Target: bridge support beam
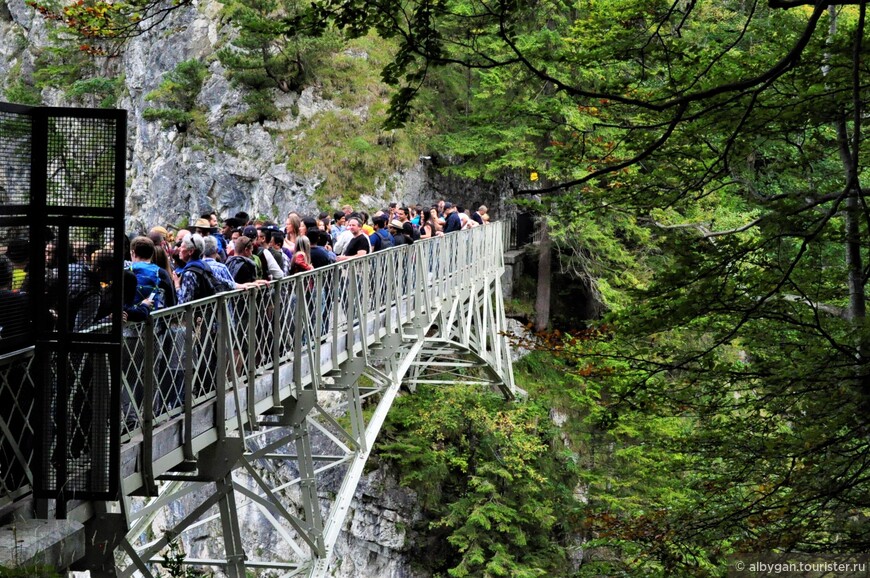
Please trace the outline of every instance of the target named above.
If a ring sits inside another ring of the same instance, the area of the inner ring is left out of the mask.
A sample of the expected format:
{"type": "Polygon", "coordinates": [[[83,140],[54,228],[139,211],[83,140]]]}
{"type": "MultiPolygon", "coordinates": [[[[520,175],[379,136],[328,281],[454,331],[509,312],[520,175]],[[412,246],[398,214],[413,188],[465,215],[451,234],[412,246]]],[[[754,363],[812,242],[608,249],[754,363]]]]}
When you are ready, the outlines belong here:
{"type": "MultiPolygon", "coordinates": [[[[514,391],[508,346],[504,338],[504,312],[500,282],[500,237],[497,226],[352,260],[345,266],[304,274],[270,286],[267,293],[233,301],[227,296],[215,301],[229,312],[209,317],[218,328],[247,327],[247,332],[227,331],[231,339],[221,351],[237,361],[226,368],[245,367],[244,374],[214,377],[212,370],[201,381],[225,384],[212,392],[186,373],[184,413],[160,422],[171,444],[182,438],[184,446],[172,451],[184,458],[196,457],[194,472],[179,472],[164,452],[154,464],[162,495],[129,515],[133,526],[123,547],[132,560],[121,577],[152,573],[151,564],[165,562],[158,554],[172,541],[184,539],[188,545],[222,534],[223,553],[219,543],[208,542],[209,558],[189,556],[185,564],[221,568],[228,576],[241,578],[249,571],[269,568],[283,576],[327,576],[367,461],[390,408],[403,389],[413,390],[418,385],[447,385],[461,382],[499,390],[509,399],[514,391]],[[268,552],[245,548],[246,528],[272,526],[268,552]],[[144,537],[161,509],[169,510],[164,535],[133,548],[134,538],[144,537]],[[184,507],[164,508],[174,500],[185,500],[184,507]]],[[[166,341],[188,363],[194,351],[166,341]]],[[[177,327],[189,327],[189,312],[175,316],[177,327]]]]}

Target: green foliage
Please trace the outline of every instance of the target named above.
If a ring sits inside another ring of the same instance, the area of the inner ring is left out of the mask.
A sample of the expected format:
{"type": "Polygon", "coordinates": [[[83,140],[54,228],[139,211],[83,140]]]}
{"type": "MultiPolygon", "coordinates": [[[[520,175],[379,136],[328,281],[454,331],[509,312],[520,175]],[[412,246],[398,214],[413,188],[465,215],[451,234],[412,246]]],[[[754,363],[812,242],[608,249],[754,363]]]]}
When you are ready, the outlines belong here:
{"type": "Polygon", "coordinates": [[[124,75],[112,78],[95,77],[74,81],[67,92],[68,96],[79,101],[90,101],[100,108],[114,108],[124,86],[124,75]]]}
{"type": "Polygon", "coordinates": [[[340,36],[329,30],[315,36],[299,25],[308,9],[307,5],[294,0],[234,0],[224,5],[222,16],[238,29],[238,33],[225,48],[218,52],[218,57],[234,83],[249,89],[245,99],[248,110],[230,121],[238,123],[260,122],[279,119],[282,113],[274,104],[273,91],[278,90],[284,92],[299,91],[313,80],[318,69],[327,62],[342,45],[340,36]]]}
{"type": "Polygon", "coordinates": [[[58,28],[67,36],[78,40],[78,50],[89,55],[102,56],[117,56],[127,40],[136,37],[160,24],[172,11],[189,6],[189,0],[179,0],[169,5],[151,0],[127,0],[123,2],[116,2],[101,0],[76,0],[72,2],[60,2],[56,0],[26,0],[28,4],[48,22],[56,23],[58,28]]]}
{"type": "Polygon", "coordinates": [[[102,67],[106,76],[98,76],[93,53],[84,49],[75,33],[58,22],[49,20],[48,25],[49,43],[37,51],[36,67],[33,75],[35,86],[40,89],[53,88],[64,91],[65,95],[76,105],[105,108],[114,108],[124,88],[124,74],[112,75],[102,67]]]}
{"type": "Polygon", "coordinates": [[[859,55],[866,45],[865,7],[737,2],[676,3],[659,0],[602,0],[568,6],[558,2],[477,4],[461,1],[364,4],[334,0],[323,9],[353,34],[372,26],[398,42],[397,56],[384,70],[384,78],[398,86],[388,118],[395,126],[429,108],[443,133],[436,148],[457,164],[451,170],[468,177],[523,176],[517,194],[541,194],[535,208],[549,216],[551,234],[581,279],[593,284],[611,310],[598,333],[567,342],[570,382],[563,386],[560,401],[581,424],[571,434],[582,451],[588,499],[586,575],[722,575],[730,552],[768,551],[855,552],[870,548],[867,419],[870,402],[870,333],[866,317],[870,226],[865,195],[868,158],[862,125],[870,99],[862,80],[868,69],[859,55]]]}
{"type": "Polygon", "coordinates": [[[179,63],[174,70],[168,73],[157,89],[145,95],[145,101],[155,101],[164,106],[160,108],[146,108],[143,112],[143,117],[147,120],[160,120],[164,127],[173,126],[180,132],[184,133],[189,130],[201,132],[206,130],[204,112],[196,103],[204,81],[208,74],[208,67],[199,60],[194,59],[179,63]]]}
{"type": "Polygon", "coordinates": [[[544,408],[532,403],[506,403],[501,397],[474,387],[455,385],[448,388],[421,388],[414,394],[396,401],[382,435],[387,439],[379,455],[399,467],[401,483],[415,489],[424,508],[428,527],[419,528],[428,537],[415,556],[436,573],[446,572],[451,576],[544,576],[568,574],[568,545],[563,538],[578,528],[578,509],[572,493],[576,475],[572,462],[565,456],[544,408]]]}
{"type": "Polygon", "coordinates": [[[9,74],[5,82],[3,94],[6,101],[25,105],[40,105],[42,101],[41,93],[25,75],[21,72],[21,64],[19,62],[10,69],[9,74]]]}
{"type": "Polygon", "coordinates": [[[213,573],[194,570],[186,565],[187,555],[182,546],[178,541],[173,540],[168,543],[168,551],[165,556],[165,560],[162,564],[167,573],[167,576],[171,578],[208,578],[213,576],[213,573]]]}
{"type": "Polygon", "coordinates": [[[32,105],[37,106],[42,104],[42,97],[40,91],[23,80],[19,79],[8,84],[4,91],[4,100],[14,103],[26,105],[32,105]]]}
{"type": "Polygon", "coordinates": [[[375,109],[367,116],[360,116],[350,111],[340,110],[329,110],[315,116],[302,126],[302,131],[295,139],[286,141],[289,154],[289,165],[295,170],[319,175],[323,181],[318,188],[319,204],[327,205],[359,198],[360,195],[382,191],[387,196],[401,185],[399,180],[384,177],[409,168],[415,164],[419,155],[414,144],[414,134],[383,135],[380,121],[383,117],[375,109]]]}

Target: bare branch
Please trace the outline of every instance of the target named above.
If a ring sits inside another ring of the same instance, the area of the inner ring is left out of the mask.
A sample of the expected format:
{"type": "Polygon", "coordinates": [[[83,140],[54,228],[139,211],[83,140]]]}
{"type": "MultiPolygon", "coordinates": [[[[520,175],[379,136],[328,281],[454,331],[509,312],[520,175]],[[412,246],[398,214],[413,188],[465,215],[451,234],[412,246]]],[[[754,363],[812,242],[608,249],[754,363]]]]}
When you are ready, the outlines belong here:
{"type": "Polygon", "coordinates": [[[781,296],[783,300],[794,303],[799,303],[807,305],[817,311],[825,313],[829,315],[845,319],[848,318],[848,309],[824,303],[814,302],[801,295],[786,294],[781,296]]]}

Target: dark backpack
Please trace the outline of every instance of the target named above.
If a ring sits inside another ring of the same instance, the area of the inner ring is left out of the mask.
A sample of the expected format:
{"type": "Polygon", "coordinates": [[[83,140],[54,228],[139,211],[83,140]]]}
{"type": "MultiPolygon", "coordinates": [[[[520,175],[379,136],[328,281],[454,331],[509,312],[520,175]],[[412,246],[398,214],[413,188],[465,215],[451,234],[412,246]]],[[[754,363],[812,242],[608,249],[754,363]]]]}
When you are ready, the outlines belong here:
{"type": "MultiPolygon", "coordinates": [[[[137,305],[157,292],[160,283],[159,266],[153,263],[141,262],[136,262],[131,265],[131,270],[135,274],[137,283],[134,304],[137,305]]],[[[154,299],[154,308],[157,309],[164,305],[157,296],[158,292],[154,299]]]]}
{"type": "Polygon", "coordinates": [[[251,259],[237,255],[231,257],[227,260],[226,265],[236,282],[241,284],[252,282],[258,279],[258,268],[256,263],[251,259]]]}
{"type": "Polygon", "coordinates": [[[380,250],[391,248],[394,246],[394,240],[392,235],[387,230],[379,229],[375,232],[381,240],[380,247],[377,249],[380,250]]]}
{"type": "Polygon", "coordinates": [[[197,288],[191,300],[196,300],[212,296],[223,291],[222,290],[219,283],[212,272],[208,267],[204,267],[197,264],[189,264],[184,270],[184,272],[192,272],[198,277],[197,288]]]}
{"type": "Polygon", "coordinates": [[[257,271],[257,279],[264,279],[268,280],[269,276],[267,266],[263,257],[256,253],[252,255],[252,258],[255,263],[257,271]]]}

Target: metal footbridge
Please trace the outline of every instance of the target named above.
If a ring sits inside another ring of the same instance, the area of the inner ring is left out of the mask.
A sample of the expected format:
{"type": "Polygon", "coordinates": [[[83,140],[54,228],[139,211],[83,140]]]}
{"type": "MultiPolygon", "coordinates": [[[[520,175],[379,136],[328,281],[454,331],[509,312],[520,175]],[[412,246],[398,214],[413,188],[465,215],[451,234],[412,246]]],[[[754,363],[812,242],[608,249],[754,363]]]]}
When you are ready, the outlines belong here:
{"type": "Polygon", "coordinates": [[[44,456],[40,467],[33,467],[30,439],[44,424],[36,416],[46,411],[27,392],[37,382],[31,376],[45,369],[31,347],[0,359],[0,393],[5,401],[0,413],[4,458],[24,473],[19,484],[12,475],[0,471],[0,513],[26,496],[35,476],[57,476],[70,485],[108,475],[93,465],[114,436],[119,443],[117,469],[119,495],[100,500],[33,500],[35,516],[60,517],[85,523],[88,548],[77,567],[90,569],[92,576],[160,576],[170,544],[184,544],[183,564],[216,569],[233,578],[269,571],[270,576],[324,576],[328,573],[358,485],[384,420],[398,395],[412,395],[417,386],[474,383],[512,398],[514,389],[501,286],[504,248],[502,224],[493,224],[379,252],[281,280],[266,287],[226,293],[185,305],[154,312],[146,323],[124,325],[120,367],[106,360],[99,349],[70,354],[64,376],[71,411],[86,413],[99,402],[92,394],[76,397],[76,390],[87,391],[90,375],[120,374],[119,418],[100,421],[93,417],[81,433],[67,427],[47,451],[71,456],[61,465],[44,456]],[[272,527],[274,539],[265,547],[252,542],[251,522],[272,527]],[[193,550],[189,545],[207,537],[209,546],[193,550]]]}

